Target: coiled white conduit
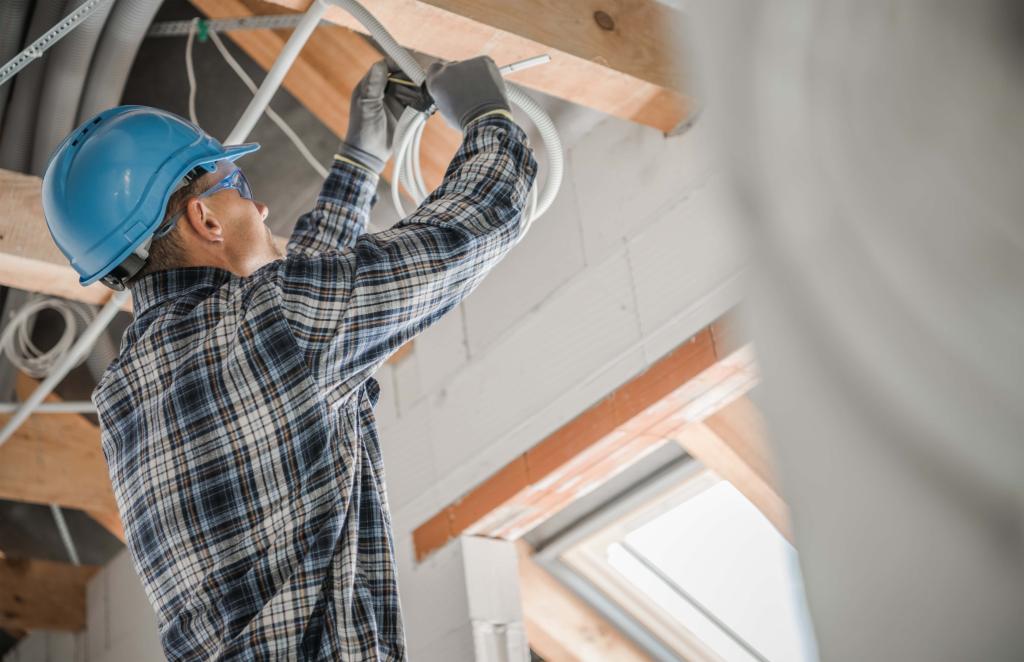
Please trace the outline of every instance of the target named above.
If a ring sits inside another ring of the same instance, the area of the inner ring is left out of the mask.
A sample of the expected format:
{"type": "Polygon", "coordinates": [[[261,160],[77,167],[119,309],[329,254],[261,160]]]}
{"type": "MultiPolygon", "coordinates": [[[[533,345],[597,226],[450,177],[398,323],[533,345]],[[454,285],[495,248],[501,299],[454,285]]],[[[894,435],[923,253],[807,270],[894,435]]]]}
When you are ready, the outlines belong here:
{"type": "MultiPolygon", "coordinates": [[[[530,208],[526,215],[526,229],[550,207],[560,187],[564,168],[564,156],[560,139],[554,123],[544,110],[519,86],[507,81],[505,83],[510,103],[521,109],[537,128],[547,153],[547,174],[543,188],[539,193],[536,185],[531,191],[530,208]]],[[[405,216],[399,189],[405,187],[418,203],[429,194],[421,177],[419,152],[420,140],[428,115],[411,109],[406,109],[396,130],[395,147],[394,178],[391,189],[393,203],[400,216],[405,216]]],[[[417,86],[425,80],[425,72],[414,57],[393,38],[379,21],[356,0],[321,0],[343,8],[359,21],[389,56],[417,86]]]]}
{"type": "MultiPolygon", "coordinates": [[[[51,297],[35,296],[19,309],[7,323],[0,338],[0,347],[12,364],[29,376],[38,379],[48,376],[70,349],[80,329],[87,327],[95,317],[95,311],[84,304],[51,297]],[[52,310],[61,315],[64,326],[63,332],[53,347],[45,351],[36,346],[30,337],[38,314],[45,310],[52,310]]],[[[79,365],[86,359],[83,355],[72,367],[79,365]]]]}

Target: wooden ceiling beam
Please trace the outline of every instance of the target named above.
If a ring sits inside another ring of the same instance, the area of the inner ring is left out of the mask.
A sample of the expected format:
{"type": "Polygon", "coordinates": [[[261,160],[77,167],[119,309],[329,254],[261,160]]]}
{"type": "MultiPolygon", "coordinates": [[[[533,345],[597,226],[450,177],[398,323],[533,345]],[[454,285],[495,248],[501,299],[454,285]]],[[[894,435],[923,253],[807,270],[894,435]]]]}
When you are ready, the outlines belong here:
{"type": "Polygon", "coordinates": [[[746,345],[732,351],[732,346],[714,342],[714,327],[708,327],[516,458],[413,530],[413,539],[417,560],[422,560],[461,533],[515,540],[664,443],[671,443],[680,428],[708,417],[748,391],[758,381],[752,348],[746,345]]]}
{"type": "Polygon", "coordinates": [[[529,644],[546,662],[585,662],[589,660],[600,660],[620,662],[645,662],[650,658],[600,614],[560,583],[533,559],[533,551],[524,539],[516,542],[519,565],[519,582],[522,599],[524,619],[529,644]]]}
{"type": "Polygon", "coordinates": [[[42,179],[38,177],[0,169],[0,284],[20,289],[98,305],[105,303],[113,292],[98,282],[85,288],[79,284],[77,274],[54,243],[46,225],[42,207],[41,190],[42,179]]]}
{"type": "MultiPolygon", "coordinates": [[[[84,417],[74,414],[33,414],[0,449],[0,498],[39,504],[55,503],[61,506],[83,510],[123,542],[124,536],[101,445],[99,429],[84,417]]],[[[19,396],[24,398],[34,389],[37,382],[20,374],[16,383],[19,396]]],[[[52,393],[45,402],[60,402],[60,398],[52,393]]],[[[6,422],[9,416],[3,415],[0,420],[6,422]]]]}
{"type": "Polygon", "coordinates": [[[99,568],[93,566],[75,566],[68,564],[37,560],[0,559],[0,628],[11,630],[45,629],[78,631],[86,626],[86,584],[99,568]]]}
{"type": "Polygon", "coordinates": [[[769,451],[765,442],[760,414],[747,397],[742,397],[700,422],[685,423],[669,435],[689,453],[722,478],[728,481],[754,505],[788,541],[793,542],[788,509],[778,490],[771,464],[769,451]]]}
{"type": "MultiPolygon", "coordinates": [[[[511,3],[505,0],[373,0],[367,7],[402,46],[447,60],[457,60],[487,53],[500,65],[545,53],[552,55],[551,63],[512,74],[509,79],[533,89],[667,132],[689,121],[695,104],[685,90],[685,81],[679,67],[675,34],[681,19],[679,12],[653,0],[519,0],[511,3]]],[[[326,14],[327,20],[363,33],[365,29],[340,7],[331,7],[326,14]]],[[[312,0],[268,0],[290,10],[306,11],[312,0]]]]}

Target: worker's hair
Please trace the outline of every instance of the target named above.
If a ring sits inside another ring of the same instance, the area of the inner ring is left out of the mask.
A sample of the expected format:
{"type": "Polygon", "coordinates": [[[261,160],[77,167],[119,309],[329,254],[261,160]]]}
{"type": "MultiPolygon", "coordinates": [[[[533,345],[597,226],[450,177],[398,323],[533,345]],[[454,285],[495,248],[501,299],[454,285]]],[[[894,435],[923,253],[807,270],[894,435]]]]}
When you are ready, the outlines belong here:
{"type": "MultiPolygon", "coordinates": [[[[149,248],[149,256],[142,268],[127,282],[129,286],[133,285],[144,276],[184,265],[186,256],[184,246],[181,240],[180,233],[180,218],[174,228],[167,234],[162,237],[154,239],[149,248]]],[[[187,185],[173,192],[165,210],[164,221],[184,209],[184,205],[188,198],[202,193],[203,189],[200,176],[189,181],[187,185]]]]}

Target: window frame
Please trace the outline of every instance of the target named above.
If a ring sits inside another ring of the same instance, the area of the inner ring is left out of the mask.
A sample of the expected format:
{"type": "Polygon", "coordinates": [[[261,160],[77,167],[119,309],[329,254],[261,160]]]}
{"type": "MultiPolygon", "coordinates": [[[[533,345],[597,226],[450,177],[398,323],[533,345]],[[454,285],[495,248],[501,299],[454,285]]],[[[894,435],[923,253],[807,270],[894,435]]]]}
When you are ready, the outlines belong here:
{"type": "Polygon", "coordinates": [[[753,661],[765,661],[763,654],[746,641],[715,614],[695,600],[625,543],[627,533],[726,479],[688,454],[655,475],[636,484],[626,493],[606,499],[586,516],[565,527],[539,547],[534,558],[537,563],[657,660],[696,662],[721,662],[722,656],[691,629],[669,614],[649,596],[635,588],[601,556],[609,544],[618,543],[641,565],[726,638],[753,661]]]}

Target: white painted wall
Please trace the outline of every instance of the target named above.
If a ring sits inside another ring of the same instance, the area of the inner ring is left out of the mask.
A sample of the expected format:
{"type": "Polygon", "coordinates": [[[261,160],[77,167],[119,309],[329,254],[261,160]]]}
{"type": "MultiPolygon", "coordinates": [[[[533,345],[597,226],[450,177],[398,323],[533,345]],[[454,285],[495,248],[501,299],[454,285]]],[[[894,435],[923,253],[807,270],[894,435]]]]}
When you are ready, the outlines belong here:
{"type": "MultiPolygon", "coordinates": [[[[473,621],[465,587],[467,567],[455,543],[418,566],[413,561],[411,531],[421,522],[695,333],[739,301],[744,255],[719,194],[715,167],[700,123],[686,135],[665,139],[659,132],[615,119],[594,123],[585,117],[586,133],[569,130],[567,179],[553,208],[461,306],[417,338],[414,352],[396,366],[385,366],[377,376],[383,392],[377,409],[398,550],[400,582],[411,658],[427,662],[471,659],[474,650],[473,621]]],[[[89,586],[89,629],[76,640],[87,642],[81,662],[161,659],[150,608],[129,566],[127,553],[120,555],[89,586]]],[[[18,649],[39,651],[41,635],[32,635],[18,649]]],[[[16,661],[66,659],[19,652],[16,661]]]]}

